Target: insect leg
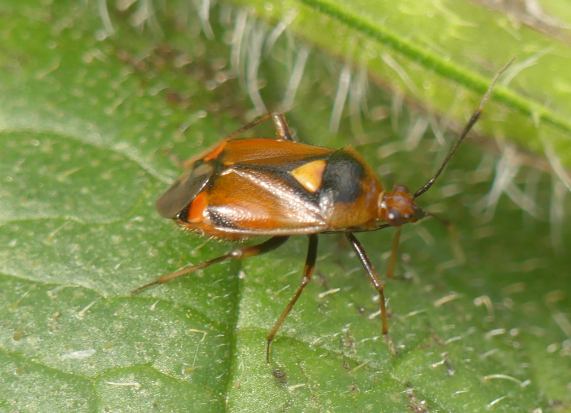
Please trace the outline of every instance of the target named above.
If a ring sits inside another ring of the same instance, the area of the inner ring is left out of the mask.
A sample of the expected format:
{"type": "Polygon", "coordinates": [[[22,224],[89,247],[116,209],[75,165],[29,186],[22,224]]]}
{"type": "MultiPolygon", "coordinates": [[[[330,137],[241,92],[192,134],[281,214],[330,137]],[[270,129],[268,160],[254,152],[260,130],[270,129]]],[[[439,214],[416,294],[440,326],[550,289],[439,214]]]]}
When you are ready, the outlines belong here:
{"type": "Polygon", "coordinates": [[[296,141],[294,136],[290,130],[284,113],[272,113],[272,119],[274,123],[276,130],[276,135],[278,139],[290,140],[291,141],[296,141]]]}
{"type": "Polygon", "coordinates": [[[304,289],[311,279],[315,265],[317,252],[318,238],[316,234],[311,234],[309,237],[308,251],[304,267],[303,276],[301,283],[273,326],[267,336],[266,357],[267,362],[270,363],[271,349],[271,345],[276,335],[304,289]]]}
{"type": "Polygon", "coordinates": [[[267,121],[271,118],[274,124],[276,131],[276,138],[281,139],[295,141],[294,137],[290,130],[286,119],[284,113],[276,113],[270,112],[256,118],[247,124],[234,131],[225,137],[224,140],[232,139],[235,138],[244,132],[257,126],[267,121]]]}
{"type": "Polygon", "coordinates": [[[296,141],[294,134],[290,130],[284,113],[277,113],[269,112],[256,118],[250,122],[227,135],[217,144],[209,149],[205,152],[191,158],[182,162],[182,166],[186,170],[192,169],[198,160],[209,160],[208,157],[212,156],[214,159],[218,154],[217,149],[222,150],[227,141],[235,138],[247,131],[271,119],[274,124],[276,132],[276,138],[291,141],[296,141]]]}
{"type": "Polygon", "coordinates": [[[425,211],[426,216],[433,218],[447,229],[448,232],[452,250],[456,260],[459,262],[465,262],[466,258],[460,242],[460,238],[456,226],[450,221],[437,214],[434,214],[428,211],[425,211]]]}
{"type": "MultiPolygon", "coordinates": [[[[352,233],[348,232],[346,236],[360,260],[368,275],[372,284],[379,294],[379,302],[382,327],[382,334],[387,338],[388,330],[388,320],[385,301],[384,290],[384,284],[380,279],[372,265],[362,245],[352,233]]],[[[389,347],[392,352],[392,346],[389,340],[389,347]]]]}
{"type": "Polygon", "coordinates": [[[387,269],[387,274],[388,278],[394,278],[394,272],[396,264],[398,257],[398,249],[400,241],[401,231],[400,225],[396,230],[393,236],[391,249],[391,253],[388,264],[387,269]]]}
{"type": "MultiPolygon", "coordinates": [[[[276,132],[276,138],[291,141],[297,141],[294,136],[289,127],[284,113],[279,113],[269,112],[256,118],[250,122],[227,135],[222,140],[222,142],[235,138],[247,131],[267,121],[271,118],[274,124],[276,132]]],[[[203,158],[205,154],[201,154],[183,162],[183,169],[190,169],[196,161],[203,158]]],[[[206,152],[207,153],[220,146],[220,143],[206,152]]]]}
{"type": "Polygon", "coordinates": [[[201,263],[185,267],[179,270],[162,276],[149,283],[135,289],[130,293],[137,294],[151,286],[166,283],[174,279],[208,267],[214,264],[228,260],[235,259],[240,259],[265,253],[275,249],[282,245],[288,238],[287,236],[275,236],[259,244],[233,250],[230,252],[221,256],[205,261],[201,263]]]}
{"type": "Polygon", "coordinates": [[[242,133],[251,129],[262,123],[266,122],[268,120],[272,117],[272,113],[266,113],[256,118],[250,122],[227,135],[224,139],[226,140],[235,138],[242,133]]]}

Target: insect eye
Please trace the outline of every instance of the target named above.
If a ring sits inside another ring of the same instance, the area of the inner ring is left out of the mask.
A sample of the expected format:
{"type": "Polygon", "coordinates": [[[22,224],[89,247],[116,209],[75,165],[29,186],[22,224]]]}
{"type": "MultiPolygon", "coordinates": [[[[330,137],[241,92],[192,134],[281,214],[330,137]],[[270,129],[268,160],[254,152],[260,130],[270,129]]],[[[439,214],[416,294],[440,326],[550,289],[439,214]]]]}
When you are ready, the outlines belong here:
{"type": "Polygon", "coordinates": [[[391,224],[392,225],[400,225],[402,220],[402,216],[399,211],[395,209],[391,209],[388,214],[387,216],[389,221],[391,224]]]}

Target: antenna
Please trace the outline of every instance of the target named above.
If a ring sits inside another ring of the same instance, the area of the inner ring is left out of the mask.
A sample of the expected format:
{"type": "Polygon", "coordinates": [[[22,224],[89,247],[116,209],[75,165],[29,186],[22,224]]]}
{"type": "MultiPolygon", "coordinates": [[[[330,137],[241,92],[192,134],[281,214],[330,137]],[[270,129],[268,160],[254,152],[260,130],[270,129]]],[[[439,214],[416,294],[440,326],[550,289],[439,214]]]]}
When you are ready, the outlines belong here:
{"type": "Polygon", "coordinates": [[[429,190],[436,180],[441,174],[450,160],[454,155],[463,141],[466,137],[472,128],[478,121],[485,105],[491,96],[493,89],[499,78],[507,69],[511,65],[515,58],[513,58],[496,73],[483,97],[482,98],[478,107],[474,113],[471,116],[460,135],[453,144],[441,165],[434,175],[422,186],[414,193],[414,200],[429,190]]]}

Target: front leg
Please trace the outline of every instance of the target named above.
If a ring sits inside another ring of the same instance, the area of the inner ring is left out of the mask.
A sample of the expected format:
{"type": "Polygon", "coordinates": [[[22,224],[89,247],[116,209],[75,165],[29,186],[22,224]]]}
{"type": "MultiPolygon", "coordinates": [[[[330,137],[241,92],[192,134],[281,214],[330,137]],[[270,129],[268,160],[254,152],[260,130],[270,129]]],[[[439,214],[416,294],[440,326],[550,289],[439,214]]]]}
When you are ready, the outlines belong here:
{"type": "Polygon", "coordinates": [[[368,275],[371,282],[378,293],[379,297],[379,304],[381,320],[381,332],[387,342],[390,352],[394,354],[395,352],[394,346],[388,335],[389,328],[388,325],[388,318],[385,300],[384,289],[384,283],[380,278],[376,272],[362,245],[356,237],[352,233],[348,232],[346,236],[362,264],[368,275]]]}

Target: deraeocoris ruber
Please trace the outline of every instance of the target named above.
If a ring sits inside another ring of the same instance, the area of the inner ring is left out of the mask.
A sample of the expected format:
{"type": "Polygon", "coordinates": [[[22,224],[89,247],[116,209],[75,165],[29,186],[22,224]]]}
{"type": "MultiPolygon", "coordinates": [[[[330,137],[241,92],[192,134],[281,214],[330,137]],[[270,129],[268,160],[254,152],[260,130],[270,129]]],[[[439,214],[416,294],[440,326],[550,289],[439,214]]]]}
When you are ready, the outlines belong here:
{"type": "Polygon", "coordinates": [[[432,216],[416,204],[416,199],[426,192],[434,183],[478,119],[498,77],[505,68],[496,75],[475,111],[436,172],[426,183],[413,193],[403,186],[396,186],[390,191],[386,190],[371,169],[352,147],[333,149],[297,143],[288,126],[284,115],[280,113],[266,114],[230,134],[214,147],[188,165],[187,171],[157,200],[157,211],[164,217],[176,220],[179,225],[202,235],[231,240],[241,240],[253,237],[270,236],[268,240],[256,245],[238,248],[226,254],[163,276],[135,290],[138,292],[150,286],[163,283],[222,261],[258,255],[276,249],[292,235],[307,235],[310,240],[301,283],[275,323],[267,336],[267,357],[269,361],[271,344],[276,334],[312,276],[317,254],[318,234],[340,232],[345,235],[361,262],[378,294],[383,335],[387,338],[388,324],[384,293],[384,284],[373,267],[363,247],[353,233],[363,231],[372,231],[392,226],[397,227],[388,272],[391,277],[396,254],[401,225],[432,216]],[[238,138],[239,134],[269,119],[273,120],[276,130],[276,138],[238,138]]]}

